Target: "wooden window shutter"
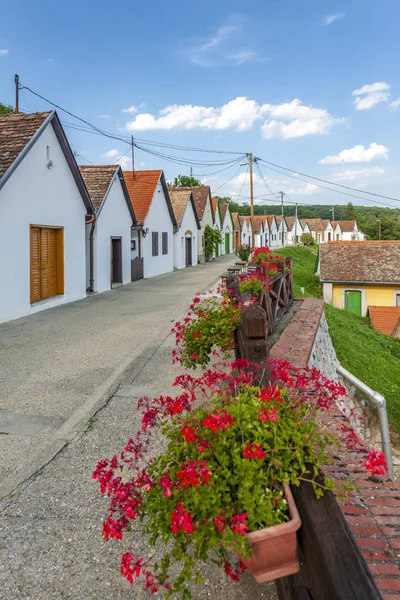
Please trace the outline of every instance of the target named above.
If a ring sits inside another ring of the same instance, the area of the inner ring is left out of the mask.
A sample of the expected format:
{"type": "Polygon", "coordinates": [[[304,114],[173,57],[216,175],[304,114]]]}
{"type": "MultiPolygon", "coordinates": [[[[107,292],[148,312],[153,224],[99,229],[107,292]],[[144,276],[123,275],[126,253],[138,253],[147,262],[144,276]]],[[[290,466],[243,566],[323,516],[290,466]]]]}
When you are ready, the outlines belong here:
{"type": "Polygon", "coordinates": [[[41,294],[43,300],[57,294],[56,257],[56,230],[48,228],[41,228],[41,243],[40,247],[41,257],[41,294]]]}
{"type": "Polygon", "coordinates": [[[158,256],[159,252],[158,251],[158,232],[153,232],[152,235],[152,256],[158,256]]]}
{"type": "Polygon", "coordinates": [[[40,258],[40,229],[36,227],[31,227],[30,232],[30,302],[33,303],[41,299],[41,281],[40,258]]]}

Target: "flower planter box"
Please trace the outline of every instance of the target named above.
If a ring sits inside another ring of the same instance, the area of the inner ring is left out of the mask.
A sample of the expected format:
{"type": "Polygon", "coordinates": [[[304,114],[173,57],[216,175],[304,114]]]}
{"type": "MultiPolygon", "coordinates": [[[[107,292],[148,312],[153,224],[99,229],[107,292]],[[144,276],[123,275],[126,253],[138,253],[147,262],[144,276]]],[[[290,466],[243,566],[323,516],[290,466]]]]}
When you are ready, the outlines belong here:
{"type": "Polygon", "coordinates": [[[297,573],[300,569],[297,550],[297,538],[296,533],[301,525],[301,520],[290,489],[284,482],[283,485],[288,504],[290,517],[290,521],[282,524],[257,531],[247,534],[252,545],[252,554],[250,559],[245,559],[240,557],[242,561],[251,572],[258,583],[268,582],[278,578],[297,573]]]}

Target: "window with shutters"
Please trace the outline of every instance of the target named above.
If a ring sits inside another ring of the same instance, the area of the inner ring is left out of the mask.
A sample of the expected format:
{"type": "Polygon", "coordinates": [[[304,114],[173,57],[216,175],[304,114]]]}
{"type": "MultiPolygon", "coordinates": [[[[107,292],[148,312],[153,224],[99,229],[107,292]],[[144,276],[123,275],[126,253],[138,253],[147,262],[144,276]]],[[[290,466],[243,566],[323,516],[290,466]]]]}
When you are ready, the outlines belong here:
{"type": "Polygon", "coordinates": [[[164,255],[168,254],[168,234],[167,232],[163,232],[162,235],[162,254],[164,255]]]}
{"type": "Polygon", "coordinates": [[[159,255],[158,236],[159,236],[158,232],[152,232],[152,256],[157,256],[159,255]]]}
{"type": "Polygon", "coordinates": [[[30,299],[31,303],[46,299],[64,293],[64,253],[63,229],[59,228],[38,226],[30,226],[30,299]]]}

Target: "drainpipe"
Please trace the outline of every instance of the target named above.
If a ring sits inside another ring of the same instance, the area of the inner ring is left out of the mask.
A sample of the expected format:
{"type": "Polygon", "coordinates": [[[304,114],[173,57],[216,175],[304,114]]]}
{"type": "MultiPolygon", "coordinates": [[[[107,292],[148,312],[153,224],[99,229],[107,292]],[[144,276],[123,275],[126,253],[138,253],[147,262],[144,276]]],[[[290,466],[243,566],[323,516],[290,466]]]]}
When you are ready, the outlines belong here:
{"type": "Polygon", "coordinates": [[[91,224],[91,227],[89,239],[89,243],[90,251],[89,249],[90,259],[90,263],[89,286],[89,291],[93,292],[94,284],[94,233],[96,221],[95,215],[92,215],[89,221],[86,222],[86,225],[91,224]]]}
{"type": "Polygon", "coordinates": [[[388,420],[387,413],[386,401],[384,396],[370,388],[348,371],[341,366],[339,366],[336,371],[346,380],[362,392],[367,395],[373,404],[378,408],[378,412],[380,424],[381,438],[382,449],[385,455],[390,479],[394,482],[394,475],[392,455],[388,420]]]}

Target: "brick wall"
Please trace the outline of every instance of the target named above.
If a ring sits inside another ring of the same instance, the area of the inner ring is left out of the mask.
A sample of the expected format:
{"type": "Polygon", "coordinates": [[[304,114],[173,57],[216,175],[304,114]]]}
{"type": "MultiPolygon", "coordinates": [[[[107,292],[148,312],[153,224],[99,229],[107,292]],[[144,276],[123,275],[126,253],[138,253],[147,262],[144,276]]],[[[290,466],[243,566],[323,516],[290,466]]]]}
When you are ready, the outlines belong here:
{"type": "MultiPolygon", "coordinates": [[[[342,447],[339,452],[332,457],[332,464],[324,469],[326,476],[339,480],[348,479],[355,489],[347,494],[345,498],[337,501],[342,513],[348,524],[358,547],[368,566],[377,587],[380,591],[384,600],[400,600],[400,490],[388,479],[381,477],[371,477],[364,467],[367,448],[357,451],[350,451],[342,447]]],[[[323,309],[323,301],[315,298],[304,299],[301,306],[275,345],[271,349],[270,357],[284,359],[301,368],[309,364],[312,351],[323,309]]],[[[339,431],[344,418],[338,409],[332,409],[327,417],[333,431],[339,431]]]]}

